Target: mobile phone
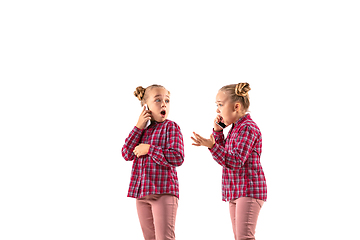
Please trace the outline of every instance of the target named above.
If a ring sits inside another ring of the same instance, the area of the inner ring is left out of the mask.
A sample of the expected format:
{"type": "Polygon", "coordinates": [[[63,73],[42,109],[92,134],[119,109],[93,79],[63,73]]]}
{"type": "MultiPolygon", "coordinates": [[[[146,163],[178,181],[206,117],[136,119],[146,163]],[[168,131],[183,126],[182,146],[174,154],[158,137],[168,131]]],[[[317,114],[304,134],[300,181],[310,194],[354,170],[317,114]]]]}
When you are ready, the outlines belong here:
{"type": "MultiPolygon", "coordinates": [[[[151,124],[151,120],[148,120],[145,127],[146,128],[151,124]]],[[[146,110],[149,110],[148,106],[146,105],[148,104],[143,105],[145,106],[146,110]]]]}
{"type": "Polygon", "coordinates": [[[222,128],[225,128],[226,126],[224,123],[220,122],[216,122],[216,124],[222,128]]]}

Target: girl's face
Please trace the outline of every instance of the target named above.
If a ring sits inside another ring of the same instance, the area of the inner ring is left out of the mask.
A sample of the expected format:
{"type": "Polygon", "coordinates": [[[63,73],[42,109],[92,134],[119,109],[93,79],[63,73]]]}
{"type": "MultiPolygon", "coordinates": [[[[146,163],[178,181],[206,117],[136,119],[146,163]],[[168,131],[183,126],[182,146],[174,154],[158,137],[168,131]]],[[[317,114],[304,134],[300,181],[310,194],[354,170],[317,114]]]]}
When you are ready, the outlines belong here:
{"type": "Polygon", "coordinates": [[[152,116],[152,120],[154,120],[157,122],[162,122],[166,120],[168,116],[170,109],[170,99],[169,94],[167,90],[163,88],[153,88],[146,94],[149,94],[146,104],[147,104],[152,116]]]}
{"type": "Polygon", "coordinates": [[[221,91],[219,91],[216,97],[217,110],[216,111],[223,119],[225,125],[229,125],[237,121],[239,118],[240,106],[241,108],[240,103],[237,102],[233,103],[226,94],[225,92],[221,91]]]}

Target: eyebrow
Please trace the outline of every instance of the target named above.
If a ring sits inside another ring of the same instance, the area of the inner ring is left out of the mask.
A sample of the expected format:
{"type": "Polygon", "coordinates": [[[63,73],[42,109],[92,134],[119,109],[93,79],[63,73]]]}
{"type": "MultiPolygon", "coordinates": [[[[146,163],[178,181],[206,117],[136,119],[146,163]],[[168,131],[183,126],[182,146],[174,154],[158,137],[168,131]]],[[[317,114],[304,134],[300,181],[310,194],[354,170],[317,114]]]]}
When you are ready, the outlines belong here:
{"type": "MultiPolygon", "coordinates": [[[[155,96],[154,97],[154,98],[162,96],[163,95],[157,95],[155,96]]],[[[167,95],[165,96],[169,98],[169,96],[167,95]]]]}

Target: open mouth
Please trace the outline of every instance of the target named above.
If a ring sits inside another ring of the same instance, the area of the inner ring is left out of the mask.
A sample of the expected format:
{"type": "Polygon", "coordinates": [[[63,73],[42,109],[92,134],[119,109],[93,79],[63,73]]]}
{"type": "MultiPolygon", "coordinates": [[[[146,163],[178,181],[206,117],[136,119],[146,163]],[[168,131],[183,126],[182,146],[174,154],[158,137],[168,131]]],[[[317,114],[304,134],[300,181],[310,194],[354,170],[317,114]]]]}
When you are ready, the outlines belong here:
{"type": "Polygon", "coordinates": [[[166,114],[166,111],[164,110],[163,110],[159,113],[163,116],[167,115],[166,114]]]}

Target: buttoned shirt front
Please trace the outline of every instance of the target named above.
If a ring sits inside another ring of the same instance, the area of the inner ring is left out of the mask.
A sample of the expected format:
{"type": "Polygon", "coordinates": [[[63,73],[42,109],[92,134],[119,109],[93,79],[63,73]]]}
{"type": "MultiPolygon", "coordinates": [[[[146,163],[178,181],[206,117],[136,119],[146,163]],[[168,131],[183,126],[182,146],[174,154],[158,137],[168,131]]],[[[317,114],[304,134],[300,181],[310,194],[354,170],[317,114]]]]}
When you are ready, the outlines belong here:
{"type": "Polygon", "coordinates": [[[154,121],[147,129],[141,129],[134,127],[126,139],[122,149],[122,155],[126,161],[133,161],[128,197],[139,198],[153,194],[164,194],[166,193],[174,195],[179,198],[179,186],[176,168],[177,167],[181,166],[184,160],[184,150],[183,137],[179,127],[174,121],[166,120],[160,123],[154,121]],[[134,148],[141,143],[150,144],[149,152],[146,155],[138,157],[133,153],[134,148]]]}

